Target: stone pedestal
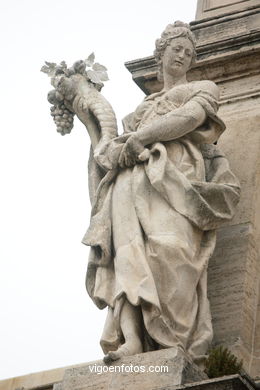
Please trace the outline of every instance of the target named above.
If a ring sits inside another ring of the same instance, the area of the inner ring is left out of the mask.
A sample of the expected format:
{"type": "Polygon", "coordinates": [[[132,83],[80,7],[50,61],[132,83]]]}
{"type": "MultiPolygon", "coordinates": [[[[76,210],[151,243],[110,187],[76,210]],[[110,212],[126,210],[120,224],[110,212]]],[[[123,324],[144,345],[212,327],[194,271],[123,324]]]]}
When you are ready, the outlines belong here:
{"type": "MultiPolygon", "coordinates": [[[[197,20],[190,24],[197,38],[198,62],[189,73],[189,80],[211,79],[220,87],[221,97],[219,114],[226,124],[227,128],[220,140],[219,145],[229,159],[232,170],[241,182],[241,200],[234,219],[218,231],[217,246],[209,267],[208,289],[213,321],[214,336],[213,345],[226,345],[235,354],[244,361],[244,368],[253,378],[260,377],[260,181],[260,0],[237,1],[233,0],[198,0],[197,20]]],[[[156,65],[153,56],[126,63],[127,68],[131,71],[134,80],[144,92],[148,94],[160,90],[162,86],[156,79],[156,65]]]]}
{"type": "Polygon", "coordinates": [[[171,348],[158,351],[150,352],[124,358],[110,365],[106,365],[101,361],[92,362],[84,366],[69,369],[65,371],[63,381],[55,386],[54,390],[138,390],[165,389],[182,384],[200,381],[207,377],[182,351],[175,348],[171,348]]]}
{"type": "MultiPolygon", "coordinates": [[[[255,385],[257,386],[259,385],[255,383],[253,384],[239,375],[233,375],[229,376],[218,378],[208,380],[198,381],[191,383],[181,385],[177,385],[177,386],[173,384],[166,387],[164,385],[154,386],[154,383],[151,383],[151,387],[149,387],[149,390],[251,390],[255,389],[255,385]]],[[[57,383],[59,384],[55,384],[53,388],[49,388],[39,389],[40,388],[30,389],[31,390],[62,390],[62,383],[57,383]]],[[[143,381],[134,385],[133,390],[144,390],[143,381]]],[[[118,378],[118,385],[114,388],[122,390],[128,389],[128,387],[124,387],[125,383],[123,382],[121,388],[119,385],[120,378],[118,378]]],[[[96,387],[92,387],[96,390],[104,389],[103,387],[99,387],[100,383],[97,383],[96,387]]],[[[74,390],[81,390],[85,389],[84,385],[83,387],[74,387],[74,390]]],[[[20,389],[14,389],[17,390],[27,390],[22,388],[20,389]]]]}

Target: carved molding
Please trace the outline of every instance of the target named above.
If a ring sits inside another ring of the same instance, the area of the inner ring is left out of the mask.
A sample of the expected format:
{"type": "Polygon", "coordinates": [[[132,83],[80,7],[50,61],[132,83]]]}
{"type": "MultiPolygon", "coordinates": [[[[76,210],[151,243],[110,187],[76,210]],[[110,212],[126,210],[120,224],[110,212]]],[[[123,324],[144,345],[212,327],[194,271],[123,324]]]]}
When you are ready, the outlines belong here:
{"type": "Polygon", "coordinates": [[[250,0],[205,0],[203,4],[203,12],[213,10],[220,8],[228,7],[228,6],[237,4],[240,3],[247,2],[250,0]]]}
{"type": "MultiPolygon", "coordinates": [[[[191,23],[191,27],[197,38],[197,62],[188,74],[188,80],[194,80],[209,79],[214,81],[222,88],[223,85],[229,85],[228,90],[222,91],[223,102],[239,100],[244,100],[245,96],[253,98],[259,96],[260,58],[260,5],[239,13],[222,16],[216,19],[204,20],[200,22],[196,21],[191,23]],[[236,79],[240,79],[239,90],[233,91],[231,85],[236,79]]],[[[156,77],[157,67],[154,57],[150,56],[145,58],[127,62],[125,65],[132,74],[133,79],[140,88],[147,94],[159,91],[162,88],[162,84],[158,82],[156,77]]]]}
{"type": "Polygon", "coordinates": [[[255,6],[260,5],[260,0],[198,0],[197,5],[196,20],[201,20],[213,17],[215,18],[220,16],[220,15],[240,12],[240,11],[248,9],[255,6]]]}
{"type": "MultiPolygon", "coordinates": [[[[259,45],[245,51],[234,52],[216,56],[212,56],[198,61],[188,74],[188,80],[210,79],[217,83],[221,89],[223,84],[233,83],[237,80],[240,80],[240,87],[236,91],[228,92],[222,91],[222,101],[240,99],[245,99],[245,96],[250,97],[259,96],[260,86],[258,81],[260,73],[260,42],[259,45]],[[247,61],[244,60],[246,55],[247,61]]],[[[150,56],[142,59],[127,62],[125,65],[132,74],[133,79],[138,86],[142,89],[145,94],[149,94],[158,91],[162,88],[162,84],[157,81],[156,75],[157,67],[154,57],[150,56]]]]}

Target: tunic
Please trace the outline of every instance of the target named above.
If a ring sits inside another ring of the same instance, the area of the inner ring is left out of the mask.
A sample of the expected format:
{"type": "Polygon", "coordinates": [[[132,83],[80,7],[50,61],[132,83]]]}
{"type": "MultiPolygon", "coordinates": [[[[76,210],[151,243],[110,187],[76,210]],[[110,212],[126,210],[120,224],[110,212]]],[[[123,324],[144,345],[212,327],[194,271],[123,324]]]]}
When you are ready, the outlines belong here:
{"type": "Polygon", "coordinates": [[[232,218],[239,196],[239,183],[231,171],[224,155],[214,144],[225,129],[223,122],[217,116],[217,97],[211,81],[199,81],[178,86],[167,92],[163,91],[148,96],[125,123],[125,134],[108,143],[99,153],[99,163],[107,169],[107,173],[100,182],[93,207],[90,226],[82,242],[91,246],[86,282],[88,293],[100,309],[108,306],[108,314],[100,344],[106,354],[110,350],[116,350],[124,340],[120,327],[120,311],[125,299],[135,306],[140,306],[143,320],[143,342],[144,350],[169,347],[178,347],[183,349],[194,359],[198,359],[205,355],[212,339],[212,328],[210,310],[207,295],[207,270],[208,262],[214,250],[216,239],[215,230],[224,222],[232,218]],[[173,139],[166,142],[158,142],[147,146],[150,150],[149,160],[130,168],[121,169],[116,166],[118,157],[126,138],[134,131],[138,131],[164,115],[176,112],[191,100],[198,102],[205,111],[206,117],[203,125],[179,138],[175,137],[173,128],[173,139]]]}

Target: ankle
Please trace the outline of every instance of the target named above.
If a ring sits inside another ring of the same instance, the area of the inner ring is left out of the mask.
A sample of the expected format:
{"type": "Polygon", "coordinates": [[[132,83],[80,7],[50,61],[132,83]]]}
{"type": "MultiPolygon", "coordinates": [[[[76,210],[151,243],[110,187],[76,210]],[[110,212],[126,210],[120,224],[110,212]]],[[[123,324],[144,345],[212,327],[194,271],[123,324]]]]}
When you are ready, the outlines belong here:
{"type": "Polygon", "coordinates": [[[127,332],[127,334],[124,334],[125,342],[126,344],[131,343],[137,344],[141,344],[141,340],[138,334],[134,332],[127,332]]]}

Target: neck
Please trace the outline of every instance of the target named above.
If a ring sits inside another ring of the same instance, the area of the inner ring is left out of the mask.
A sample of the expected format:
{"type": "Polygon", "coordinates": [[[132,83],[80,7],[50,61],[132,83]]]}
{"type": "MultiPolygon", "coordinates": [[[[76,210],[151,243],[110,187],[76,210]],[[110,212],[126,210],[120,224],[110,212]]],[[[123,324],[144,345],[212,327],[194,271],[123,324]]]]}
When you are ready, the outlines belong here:
{"type": "Polygon", "coordinates": [[[185,84],[187,83],[186,74],[180,77],[177,76],[176,78],[171,75],[164,74],[164,90],[168,90],[176,86],[181,84],[185,84]]]}

